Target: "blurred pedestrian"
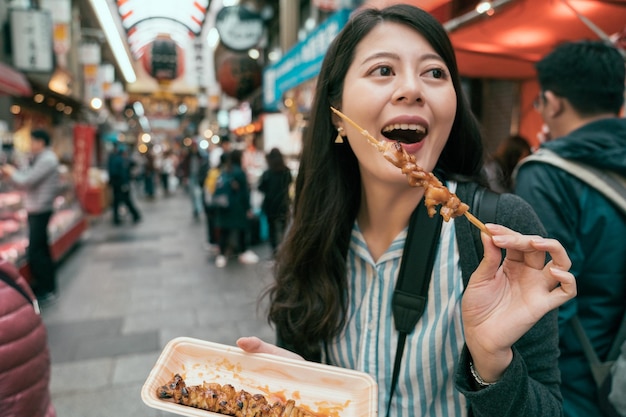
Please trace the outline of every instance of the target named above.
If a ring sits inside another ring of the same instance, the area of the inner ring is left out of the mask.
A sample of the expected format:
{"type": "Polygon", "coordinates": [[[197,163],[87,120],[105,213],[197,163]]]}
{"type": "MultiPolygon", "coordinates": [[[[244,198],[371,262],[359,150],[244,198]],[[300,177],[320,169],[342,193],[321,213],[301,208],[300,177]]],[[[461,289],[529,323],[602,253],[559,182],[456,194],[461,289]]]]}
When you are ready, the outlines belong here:
{"type": "Polygon", "coordinates": [[[258,255],[249,249],[249,234],[250,220],[253,216],[250,203],[250,190],[246,175],[241,165],[242,153],[239,149],[229,152],[218,178],[213,199],[218,206],[216,217],[216,223],[219,230],[219,254],[216,258],[216,267],[225,267],[228,259],[231,255],[238,255],[239,263],[252,264],[259,262],[258,255]]]}
{"type": "Polygon", "coordinates": [[[485,165],[485,172],[491,189],[500,193],[513,192],[513,184],[512,175],[515,168],[519,161],[531,153],[531,148],[529,142],[522,135],[512,135],[500,143],[496,151],[485,165]]]}
{"type": "Polygon", "coordinates": [[[155,164],[155,158],[152,147],[148,147],[148,149],[144,155],[143,175],[144,183],[144,193],[146,198],[150,200],[154,199],[155,195],[155,175],[157,171],[155,164]]]}
{"type": "Polygon", "coordinates": [[[115,143],[108,160],[108,166],[109,184],[111,187],[113,196],[112,201],[112,221],[114,225],[121,225],[122,223],[120,216],[120,206],[124,205],[131,215],[134,223],[141,221],[141,216],[133,201],[131,193],[131,163],[126,151],[121,145],[115,143]]]}
{"type": "MultiPolygon", "coordinates": [[[[572,261],[571,271],[577,278],[578,296],[559,308],[561,389],[565,417],[603,416],[598,399],[598,390],[573,322],[577,316],[599,359],[604,360],[614,339],[626,309],[626,246],[623,241],[626,234],[626,216],[620,209],[595,188],[559,167],[531,157],[518,168],[515,192],[531,204],[539,216],[549,235],[563,244],[572,261]]],[[[616,48],[601,41],[581,41],[561,44],[536,64],[540,91],[535,106],[550,131],[551,140],[542,144],[537,152],[550,151],[564,159],[626,178],[626,119],[619,117],[624,101],[625,70],[623,57],[616,48]]]]}
{"type": "Polygon", "coordinates": [[[174,167],[171,150],[166,150],[162,152],[155,155],[155,167],[157,172],[158,180],[161,189],[164,197],[169,196],[171,190],[170,177],[174,172],[174,167]]]}
{"type": "Polygon", "coordinates": [[[189,149],[181,163],[184,178],[191,201],[192,209],[192,216],[194,220],[199,220],[199,214],[203,211],[202,190],[204,179],[208,170],[208,161],[207,156],[201,153],[197,142],[193,141],[189,149]]]}
{"type": "Polygon", "coordinates": [[[33,130],[31,134],[31,145],[32,161],[29,167],[23,170],[19,170],[14,166],[7,164],[2,167],[2,172],[17,188],[26,191],[24,207],[28,214],[29,244],[27,250],[27,259],[33,281],[33,289],[37,298],[44,302],[55,300],[57,285],[56,281],[55,264],[49,246],[48,226],[54,210],[54,200],[58,193],[60,185],[59,161],[57,156],[50,147],[51,139],[47,131],[43,130],[33,130]]]}
{"type": "Polygon", "coordinates": [[[220,140],[218,145],[211,145],[211,149],[209,153],[210,166],[213,167],[219,166],[222,160],[222,155],[227,154],[233,149],[231,141],[229,135],[223,135],[220,140]]]}
{"type": "Polygon", "coordinates": [[[217,215],[220,208],[213,199],[216,189],[218,180],[220,177],[222,169],[228,158],[228,154],[221,153],[220,163],[216,166],[210,166],[205,178],[203,186],[204,204],[206,223],[207,248],[209,252],[216,254],[220,254],[219,245],[219,228],[217,225],[217,215]]]}
{"type": "Polygon", "coordinates": [[[262,210],[266,217],[268,222],[269,242],[272,249],[272,253],[275,254],[278,247],[283,238],[289,216],[290,204],[290,198],[289,193],[292,180],[291,172],[285,163],[284,158],[281,152],[278,148],[272,148],[266,157],[268,169],[263,172],[259,181],[258,190],[263,193],[263,201],[261,206],[262,210]]]}

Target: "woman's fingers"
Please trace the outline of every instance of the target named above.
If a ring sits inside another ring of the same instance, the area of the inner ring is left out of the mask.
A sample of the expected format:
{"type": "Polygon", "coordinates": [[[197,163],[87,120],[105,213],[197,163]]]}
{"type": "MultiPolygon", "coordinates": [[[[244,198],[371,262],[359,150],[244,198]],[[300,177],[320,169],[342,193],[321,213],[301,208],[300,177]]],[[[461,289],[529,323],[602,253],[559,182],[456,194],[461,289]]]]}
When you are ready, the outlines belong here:
{"type": "Polygon", "coordinates": [[[506,260],[513,262],[518,262],[523,263],[532,268],[540,270],[545,266],[546,259],[544,250],[539,250],[531,245],[531,241],[543,238],[532,235],[524,235],[513,231],[503,226],[491,224],[488,227],[492,234],[494,244],[499,247],[506,250],[506,260]]]}
{"type": "Polygon", "coordinates": [[[549,253],[555,264],[560,268],[564,270],[569,270],[571,263],[570,259],[562,245],[556,240],[534,235],[524,235],[513,231],[503,226],[492,224],[487,225],[493,236],[494,245],[507,250],[507,260],[515,262],[522,262],[535,269],[543,269],[545,265],[546,261],[545,253],[549,253]]]}
{"type": "Polygon", "coordinates": [[[283,357],[304,360],[301,356],[272,344],[264,342],[264,341],[257,337],[251,336],[253,337],[242,337],[237,340],[237,346],[248,353],[262,353],[271,354],[283,357]]]}
{"type": "Polygon", "coordinates": [[[575,296],[577,292],[575,277],[568,272],[571,267],[571,261],[561,243],[554,239],[519,234],[503,226],[490,224],[488,227],[493,236],[492,240],[495,245],[506,250],[506,258],[508,262],[520,263],[536,270],[542,271],[543,275],[553,283],[554,287],[550,289],[549,300],[550,308],[556,308],[575,296]],[[545,264],[546,253],[550,253],[551,261],[545,264]]]}
{"type": "Polygon", "coordinates": [[[570,272],[562,270],[562,269],[552,264],[552,262],[548,265],[547,269],[553,279],[559,282],[559,285],[552,290],[548,298],[550,304],[549,308],[553,309],[559,307],[567,301],[575,297],[577,293],[577,289],[575,277],[570,272]]]}
{"type": "Polygon", "coordinates": [[[568,271],[571,267],[571,261],[567,253],[562,245],[558,241],[554,239],[540,238],[535,238],[531,241],[531,245],[538,250],[547,251],[551,256],[553,265],[563,270],[568,271]]]}
{"type": "Polygon", "coordinates": [[[500,248],[499,248],[493,244],[492,237],[484,233],[481,233],[481,239],[483,246],[483,258],[473,274],[473,282],[477,283],[481,281],[493,279],[498,269],[501,262],[502,256],[500,248]]]}

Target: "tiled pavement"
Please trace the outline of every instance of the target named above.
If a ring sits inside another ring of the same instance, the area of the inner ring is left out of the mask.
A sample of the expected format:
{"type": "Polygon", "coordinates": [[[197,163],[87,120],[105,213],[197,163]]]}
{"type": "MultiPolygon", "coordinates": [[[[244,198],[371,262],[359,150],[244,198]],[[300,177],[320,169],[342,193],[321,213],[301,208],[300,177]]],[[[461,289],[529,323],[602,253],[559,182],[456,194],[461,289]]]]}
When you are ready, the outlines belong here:
{"type": "Polygon", "coordinates": [[[47,327],[52,361],[51,389],[53,401],[59,417],[159,417],[173,415],[146,406],[139,397],[142,386],[165,344],[175,337],[188,336],[225,344],[234,345],[237,338],[244,335],[254,335],[273,342],[273,332],[265,320],[265,304],[258,305],[259,294],[272,279],[267,261],[270,251],[266,243],[252,248],[262,257],[258,265],[242,265],[232,259],[224,269],[217,269],[205,248],[205,227],[203,217],[197,223],[192,219],[190,202],[182,190],[169,197],[158,197],[153,201],[137,200],[144,221],[134,226],[130,221],[119,227],[112,227],[109,213],[90,221],[90,227],[75,250],[60,264],[58,272],[59,298],[55,303],[41,309],[47,327]]]}

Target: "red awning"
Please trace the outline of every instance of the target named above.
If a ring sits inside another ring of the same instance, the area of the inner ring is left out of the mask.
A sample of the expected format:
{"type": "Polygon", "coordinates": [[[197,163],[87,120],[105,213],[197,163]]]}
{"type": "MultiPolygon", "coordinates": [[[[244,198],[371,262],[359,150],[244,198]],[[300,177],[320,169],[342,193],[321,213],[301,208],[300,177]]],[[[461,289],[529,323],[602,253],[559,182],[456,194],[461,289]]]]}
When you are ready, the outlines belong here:
{"type": "MultiPolygon", "coordinates": [[[[609,37],[624,30],[626,26],[626,0],[493,0],[492,3],[501,5],[492,16],[475,16],[467,20],[463,19],[456,28],[453,24],[459,19],[451,19],[449,15],[453,8],[453,3],[471,3],[467,1],[453,0],[367,0],[366,4],[382,6],[394,3],[407,3],[412,4],[432,13],[447,26],[456,54],[461,76],[480,78],[515,79],[532,79],[536,76],[534,64],[557,45],[565,41],[588,39],[600,39],[599,35],[589,27],[588,22],[609,37]]],[[[469,9],[467,16],[473,14],[469,9]]]]}
{"type": "Polygon", "coordinates": [[[0,95],[23,96],[28,96],[32,95],[32,89],[27,79],[22,73],[5,64],[0,62],[0,95]]]}
{"type": "Polygon", "coordinates": [[[599,35],[592,30],[582,19],[588,20],[605,34],[610,36],[624,29],[626,22],[626,0],[620,0],[541,0],[514,0],[495,12],[493,16],[479,18],[451,32],[450,36],[457,54],[457,58],[461,74],[468,77],[516,79],[531,79],[536,76],[534,64],[557,45],[565,41],[588,39],[599,39],[599,35]]]}

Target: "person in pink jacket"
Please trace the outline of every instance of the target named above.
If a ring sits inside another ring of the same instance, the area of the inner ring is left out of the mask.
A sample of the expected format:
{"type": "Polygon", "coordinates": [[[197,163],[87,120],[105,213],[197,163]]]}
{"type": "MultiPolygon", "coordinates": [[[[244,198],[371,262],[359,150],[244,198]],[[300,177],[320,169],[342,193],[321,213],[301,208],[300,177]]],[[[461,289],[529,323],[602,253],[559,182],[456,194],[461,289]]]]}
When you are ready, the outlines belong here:
{"type": "Polygon", "coordinates": [[[49,387],[51,368],[46,329],[38,311],[34,295],[26,281],[12,264],[0,260],[0,416],[5,417],[56,417],[56,412],[51,401],[49,387]],[[11,282],[16,284],[21,291],[12,286],[11,282]]]}

